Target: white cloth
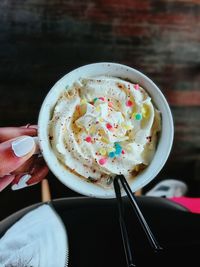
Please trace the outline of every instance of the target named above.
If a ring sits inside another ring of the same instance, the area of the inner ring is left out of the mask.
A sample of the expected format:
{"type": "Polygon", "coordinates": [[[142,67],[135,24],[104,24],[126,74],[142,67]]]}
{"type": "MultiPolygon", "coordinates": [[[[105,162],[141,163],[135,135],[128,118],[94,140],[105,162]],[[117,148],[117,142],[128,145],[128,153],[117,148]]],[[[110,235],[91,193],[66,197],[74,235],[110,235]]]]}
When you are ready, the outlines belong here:
{"type": "Polygon", "coordinates": [[[46,267],[65,267],[66,259],[68,252],[68,243],[67,234],[64,226],[60,218],[54,210],[48,205],[44,204],[24,216],[9,229],[0,240],[0,267],[15,266],[46,267]]]}

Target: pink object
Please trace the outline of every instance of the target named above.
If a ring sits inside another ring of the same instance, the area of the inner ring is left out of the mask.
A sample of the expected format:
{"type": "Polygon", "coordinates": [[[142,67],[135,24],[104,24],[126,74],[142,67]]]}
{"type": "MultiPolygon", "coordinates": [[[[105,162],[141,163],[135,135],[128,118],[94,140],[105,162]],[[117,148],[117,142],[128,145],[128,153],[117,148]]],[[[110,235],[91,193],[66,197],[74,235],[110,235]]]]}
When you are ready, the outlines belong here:
{"type": "Polygon", "coordinates": [[[112,108],[113,107],[113,103],[112,102],[108,102],[108,106],[112,108]]]}
{"type": "Polygon", "coordinates": [[[129,99],[126,103],[126,106],[130,107],[133,106],[133,102],[130,100],[129,99]]]}
{"type": "Polygon", "coordinates": [[[109,123],[106,124],[107,129],[111,131],[113,128],[113,126],[109,123]]]}
{"type": "Polygon", "coordinates": [[[122,154],[125,154],[125,152],[126,151],[122,150],[122,154]]]}
{"type": "Polygon", "coordinates": [[[135,84],[134,87],[135,90],[139,90],[139,85],[137,84],[135,84]]]}
{"type": "Polygon", "coordinates": [[[91,143],[92,142],[92,138],[89,136],[88,135],[85,139],[86,142],[91,143]]]}
{"type": "Polygon", "coordinates": [[[100,100],[105,101],[105,98],[103,97],[99,97],[100,100]]]}
{"type": "Polygon", "coordinates": [[[99,161],[99,162],[100,165],[104,165],[107,161],[107,159],[105,158],[101,158],[99,161]]]}
{"type": "Polygon", "coordinates": [[[170,200],[179,204],[187,208],[190,212],[195,213],[200,213],[200,198],[183,197],[172,197],[174,198],[169,198],[170,200]]]}

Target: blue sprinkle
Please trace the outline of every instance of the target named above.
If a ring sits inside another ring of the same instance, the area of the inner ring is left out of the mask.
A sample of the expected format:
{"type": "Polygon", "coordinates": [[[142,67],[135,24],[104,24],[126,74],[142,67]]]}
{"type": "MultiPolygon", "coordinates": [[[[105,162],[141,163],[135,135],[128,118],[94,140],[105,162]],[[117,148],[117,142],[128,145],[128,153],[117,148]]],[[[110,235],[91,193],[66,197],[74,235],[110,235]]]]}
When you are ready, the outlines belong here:
{"type": "Polygon", "coordinates": [[[120,144],[119,143],[115,143],[115,147],[116,151],[115,153],[116,155],[120,155],[122,152],[122,148],[120,144]]]}
{"type": "Polygon", "coordinates": [[[107,155],[111,158],[114,158],[115,156],[115,152],[111,152],[107,155]]]}
{"type": "Polygon", "coordinates": [[[115,153],[116,155],[120,155],[122,152],[122,150],[121,145],[120,147],[116,147],[116,152],[115,153]]]}
{"type": "Polygon", "coordinates": [[[121,148],[121,145],[120,144],[116,142],[115,145],[116,148],[119,147],[121,148]]]}

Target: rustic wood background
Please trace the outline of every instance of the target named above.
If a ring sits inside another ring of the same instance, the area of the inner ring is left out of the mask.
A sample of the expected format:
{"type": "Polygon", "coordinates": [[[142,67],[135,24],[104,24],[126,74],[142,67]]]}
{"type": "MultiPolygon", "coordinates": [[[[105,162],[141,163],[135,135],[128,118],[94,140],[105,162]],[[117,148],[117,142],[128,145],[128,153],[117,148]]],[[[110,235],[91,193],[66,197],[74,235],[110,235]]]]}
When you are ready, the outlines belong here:
{"type": "MultiPolygon", "coordinates": [[[[103,61],[109,61],[123,63],[138,69],[153,79],[163,92],[169,102],[173,114],[175,126],[175,134],[174,145],[170,157],[155,183],[164,177],[180,178],[190,184],[191,194],[195,195],[199,194],[199,167],[200,137],[199,132],[200,124],[200,1],[196,0],[122,0],[65,0],[0,0],[0,8],[0,126],[7,126],[23,125],[27,123],[37,123],[38,113],[42,102],[49,89],[58,79],[72,69],[88,63],[103,61]]],[[[38,185],[18,192],[13,192],[8,188],[0,194],[1,219],[16,210],[40,200],[40,186],[38,185]]],[[[49,178],[53,193],[53,197],[72,196],[77,194],[67,189],[50,174],[49,178]]]]}

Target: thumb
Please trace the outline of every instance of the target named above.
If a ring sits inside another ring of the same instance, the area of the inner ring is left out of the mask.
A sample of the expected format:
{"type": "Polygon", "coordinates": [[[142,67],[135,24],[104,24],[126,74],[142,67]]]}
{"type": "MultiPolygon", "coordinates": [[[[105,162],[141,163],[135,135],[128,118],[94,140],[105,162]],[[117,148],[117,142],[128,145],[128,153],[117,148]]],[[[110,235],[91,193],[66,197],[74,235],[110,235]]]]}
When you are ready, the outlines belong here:
{"type": "Polygon", "coordinates": [[[13,139],[7,141],[0,144],[0,177],[2,177],[12,172],[16,169],[20,167],[23,163],[33,155],[36,149],[36,145],[33,137],[29,136],[20,136],[20,137],[13,139]]]}

